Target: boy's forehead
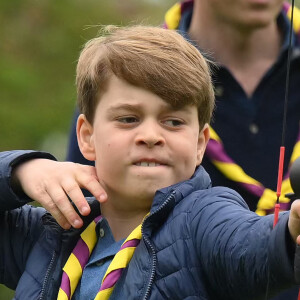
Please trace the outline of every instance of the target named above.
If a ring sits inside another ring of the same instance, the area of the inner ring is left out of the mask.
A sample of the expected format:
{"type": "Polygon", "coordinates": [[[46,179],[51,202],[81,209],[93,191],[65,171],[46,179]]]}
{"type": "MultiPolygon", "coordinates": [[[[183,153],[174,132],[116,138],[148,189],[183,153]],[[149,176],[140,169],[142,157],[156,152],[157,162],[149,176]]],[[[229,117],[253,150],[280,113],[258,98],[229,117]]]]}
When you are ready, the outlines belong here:
{"type": "Polygon", "coordinates": [[[102,95],[99,95],[99,104],[104,100],[107,104],[110,110],[112,111],[120,109],[127,109],[136,110],[141,109],[149,105],[155,106],[161,110],[168,111],[190,111],[193,107],[197,109],[196,105],[191,103],[181,102],[177,100],[172,101],[172,99],[165,99],[158,95],[152,91],[138,86],[133,85],[129,83],[125,80],[117,77],[118,76],[112,76],[109,80],[107,88],[102,95]]]}

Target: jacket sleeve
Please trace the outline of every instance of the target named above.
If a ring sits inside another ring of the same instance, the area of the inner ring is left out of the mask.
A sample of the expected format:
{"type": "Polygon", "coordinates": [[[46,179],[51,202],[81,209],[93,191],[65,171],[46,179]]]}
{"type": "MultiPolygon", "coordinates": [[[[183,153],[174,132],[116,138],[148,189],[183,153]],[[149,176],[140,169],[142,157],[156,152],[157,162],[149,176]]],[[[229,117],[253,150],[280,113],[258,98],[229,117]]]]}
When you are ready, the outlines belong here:
{"type": "Polygon", "coordinates": [[[0,211],[8,210],[19,207],[31,201],[24,193],[21,197],[15,194],[11,187],[11,177],[12,169],[23,162],[31,159],[38,158],[45,158],[55,160],[55,157],[50,154],[42,152],[28,151],[17,150],[13,151],[0,152],[0,211]]]}
{"type": "Polygon", "coordinates": [[[0,283],[4,284],[10,288],[14,289],[17,285],[18,281],[24,270],[27,258],[32,247],[38,238],[43,229],[41,217],[45,214],[45,209],[40,207],[34,207],[25,204],[32,200],[25,195],[21,196],[17,196],[12,189],[10,185],[11,173],[13,167],[20,163],[33,158],[45,158],[54,159],[54,157],[46,153],[27,151],[10,151],[0,153],[0,283]]]}
{"type": "Polygon", "coordinates": [[[201,209],[194,213],[191,222],[197,252],[207,279],[211,296],[217,299],[260,299],[264,299],[266,292],[270,295],[275,293],[294,284],[293,261],[294,249],[288,248],[294,245],[290,241],[287,225],[289,213],[282,213],[274,230],[273,227],[273,215],[262,217],[248,210],[247,206],[238,194],[232,190],[221,188],[212,188],[210,194],[201,199],[201,209]]]}

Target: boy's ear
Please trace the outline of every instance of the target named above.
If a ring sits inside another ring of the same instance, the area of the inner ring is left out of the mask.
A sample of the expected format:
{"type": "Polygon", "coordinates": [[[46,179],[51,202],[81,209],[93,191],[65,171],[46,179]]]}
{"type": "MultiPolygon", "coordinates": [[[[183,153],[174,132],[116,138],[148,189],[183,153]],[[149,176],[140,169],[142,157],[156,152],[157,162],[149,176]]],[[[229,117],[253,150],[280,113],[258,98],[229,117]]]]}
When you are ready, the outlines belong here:
{"type": "Polygon", "coordinates": [[[76,131],[77,129],[77,137],[79,148],[82,154],[87,160],[94,161],[96,160],[95,149],[94,145],[93,132],[93,127],[86,118],[84,114],[80,114],[77,120],[77,126],[76,131]]]}
{"type": "Polygon", "coordinates": [[[206,123],[200,132],[199,135],[197,149],[197,166],[199,166],[201,164],[206,147],[210,137],[209,125],[206,123]]]}

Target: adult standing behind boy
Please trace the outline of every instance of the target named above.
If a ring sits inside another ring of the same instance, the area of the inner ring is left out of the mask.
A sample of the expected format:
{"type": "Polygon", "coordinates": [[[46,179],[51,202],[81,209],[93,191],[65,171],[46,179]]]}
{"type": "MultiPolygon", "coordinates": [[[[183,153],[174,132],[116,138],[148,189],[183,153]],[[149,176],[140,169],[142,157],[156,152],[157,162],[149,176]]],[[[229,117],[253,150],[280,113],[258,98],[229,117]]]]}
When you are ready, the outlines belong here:
{"type": "MultiPolygon", "coordinates": [[[[32,171],[41,161],[52,162],[41,158],[50,158],[45,154],[27,151],[0,153],[0,282],[17,289],[15,299],[102,299],[257,299],[269,292],[273,293],[295,283],[293,265],[296,241],[300,244],[300,201],[294,202],[290,215],[286,212],[280,215],[279,222],[273,230],[273,216],[261,217],[247,209],[247,205],[237,193],[225,187],[211,187],[210,177],[200,165],[209,137],[208,127],[214,104],[214,95],[208,65],[199,51],[175,32],[157,28],[134,27],[112,30],[102,37],[90,41],[81,53],[77,68],[78,101],[81,112],[77,124],[77,132],[80,149],[86,158],[95,162],[97,175],[108,195],[107,201],[88,200],[90,206],[83,207],[75,204],[85,217],[69,221],[73,228],[59,217],[57,210],[73,209],[69,199],[62,199],[55,203],[37,199],[52,215],[48,214],[44,208],[25,205],[28,201],[27,185],[32,177],[32,171]],[[19,191],[19,198],[13,191],[19,191]]],[[[51,162],[65,167],[67,163],[51,162]]]]}
{"type": "MultiPolygon", "coordinates": [[[[202,164],[211,176],[213,185],[220,185],[230,187],[238,191],[246,201],[251,210],[263,215],[271,212],[277,198],[274,192],[276,190],[279,149],[281,145],[282,125],[285,91],[285,84],[287,64],[288,37],[291,24],[288,15],[290,11],[290,5],[282,0],[254,1],[235,0],[197,0],[185,2],[172,8],[166,15],[166,27],[179,30],[185,37],[193,42],[203,51],[210,55],[214,61],[219,62],[220,68],[215,70],[213,80],[215,84],[216,98],[216,108],[213,121],[211,125],[217,134],[217,138],[209,142],[204,159],[202,164]],[[268,189],[257,191],[256,186],[260,184],[268,189]],[[237,166],[242,168],[244,174],[238,170],[237,166]],[[218,147],[221,141],[223,147],[218,147]]],[[[295,160],[300,154],[299,142],[300,138],[300,103],[299,99],[300,87],[300,32],[298,27],[293,33],[293,50],[291,64],[290,85],[285,144],[286,150],[284,174],[287,173],[289,162],[295,160]]],[[[294,289],[281,294],[275,299],[297,299],[298,289],[294,289]]],[[[282,193],[290,192],[289,183],[285,180],[282,193]]],[[[299,14],[296,10],[295,21],[300,22],[299,14]]],[[[289,209],[289,205],[281,204],[281,209],[289,209]]],[[[280,200],[290,201],[286,198],[280,200]]]]}
{"type": "MultiPolygon", "coordinates": [[[[290,8],[289,4],[280,0],[255,1],[251,0],[189,0],[173,6],[166,14],[165,27],[178,30],[183,36],[194,44],[214,61],[218,63],[219,67],[214,69],[213,79],[216,93],[216,108],[212,122],[212,127],[217,135],[213,135],[218,141],[210,141],[203,165],[210,175],[214,186],[220,185],[230,187],[238,191],[246,201],[252,211],[256,211],[261,215],[271,212],[277,196],[269,190],[276,190],[278,160],[281,143],[283,108],[284,101],[289,29],[291,25],[289,20],[290,8]],[[241,167],[246,175],[237,170],[237,166],[241,167]],[[235,162],[236,164],[221,164],[224,162],[235,162]],[[221,148],[219,143],[218,136],[221,141],[221,148]],[[264,187],[268,188],[264,193],[264,187]]],[[[289,162],[300,155],[300,147],[294,151],[296,143],[300,141],[299,127],[300,113],[300,103],[299,99],[300,89],[300,47],[299,12],[296,10],[294,20],[296,25],[293,33],[291,71],[285,145],[286,151],[284,173],[287,173],[289,162]]],[[[76,129],[74,124],[71,134],[67,160],[80,163],[93,164],[83,158],[78,148],[76,136],[76,129]]],[[[281,208],[285,210],[289,208],[289,204],[282,204],[281,208]]],[[[283,194],[289,190],[288,182],[284,187],[283,194]]],[[[78,114],[75,114],[74,123],[75,125],[78,114]]],[[[284,202],[290,201],[285,197],[284,202]]]]}

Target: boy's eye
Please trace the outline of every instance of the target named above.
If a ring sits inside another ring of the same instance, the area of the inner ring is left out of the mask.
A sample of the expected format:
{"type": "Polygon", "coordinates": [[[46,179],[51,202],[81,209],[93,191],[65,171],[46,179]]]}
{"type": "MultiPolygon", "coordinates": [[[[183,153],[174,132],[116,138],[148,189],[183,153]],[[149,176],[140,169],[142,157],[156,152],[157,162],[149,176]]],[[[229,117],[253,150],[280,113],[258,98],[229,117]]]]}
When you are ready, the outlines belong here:
{"type": "Polygon", "coordinates": [[[138,122],[138,119],[136,117],[132,116],[128,116],[124,117],[120,117],[116,120],[121,123],[128,124],[138,122]]]}
{"type": "Polygon", "coordinates": [[[163,122],[166,126],[173,127],[178,127],[182,125],[183,125],[183,121],[176,119],[171,119],[167,120],[163,122]]]}

